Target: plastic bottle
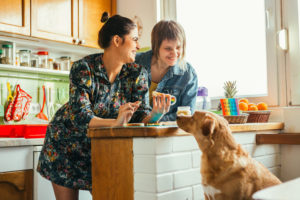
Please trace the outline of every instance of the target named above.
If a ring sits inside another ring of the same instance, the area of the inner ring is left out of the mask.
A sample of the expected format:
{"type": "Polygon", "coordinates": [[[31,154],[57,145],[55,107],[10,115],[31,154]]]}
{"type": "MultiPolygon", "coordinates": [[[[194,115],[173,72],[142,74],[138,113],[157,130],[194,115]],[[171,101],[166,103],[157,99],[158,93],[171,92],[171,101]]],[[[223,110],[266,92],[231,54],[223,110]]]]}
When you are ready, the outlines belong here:
{"type": "Polygon", "coordinates": [[[211,104],[210,99],[208,96],[208,89],[205,87],[199,87],[198,89],[196,101],[196,110],[209,110],[211,108],[211,104]]]}

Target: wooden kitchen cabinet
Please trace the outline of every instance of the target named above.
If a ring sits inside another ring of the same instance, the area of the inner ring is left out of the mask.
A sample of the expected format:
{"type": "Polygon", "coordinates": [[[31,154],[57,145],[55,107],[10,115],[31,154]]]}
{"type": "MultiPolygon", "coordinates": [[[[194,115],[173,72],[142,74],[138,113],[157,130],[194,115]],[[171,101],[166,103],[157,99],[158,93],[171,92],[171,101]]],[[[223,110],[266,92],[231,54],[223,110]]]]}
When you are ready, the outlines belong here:
{"type": "Polygon", "coordinates": [[[33,198],[33,171],[32,169],[30,170],[17,171],[0,173],[0,199],[7,200],[32,200],[33,198]]]}
{"type": "Polygon", "coordinates": [[[31,35],[40,38],[47,39],[81,45],[91,47],[98,48],[97,42],[99,29],[103,25],[100,21],[103,12],[106,11],[111,15],[116,13],[116,0],[32,0],[31,11],[31,35]]]}
{"type": "Polygon", "coordinates": [[[25,35],[30,35],[30,0],[1,0],[0,7],[0,31],[1,31],[20,34],[25,35]]]}

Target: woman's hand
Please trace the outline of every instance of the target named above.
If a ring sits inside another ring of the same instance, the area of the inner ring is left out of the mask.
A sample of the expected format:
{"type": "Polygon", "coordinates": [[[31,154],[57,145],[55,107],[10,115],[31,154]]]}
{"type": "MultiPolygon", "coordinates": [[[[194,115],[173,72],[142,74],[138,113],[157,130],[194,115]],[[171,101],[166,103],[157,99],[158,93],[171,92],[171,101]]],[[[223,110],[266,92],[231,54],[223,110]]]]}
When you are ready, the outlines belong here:
{"type": "Polygon", "coordinates": [[[129,122],[134,113],[138,108],[141,102],[139,101],[137,101],[133,103],[130,102],[120,106],[118,116],[116,120],[115,126],[120,126],[124,124],[129,122]]]}
{"type": "Polygon", "coordinates": [[[153,96],[153,106],[151,114],[150,112],[151,117],[149,121],[151,123],[159,121],[162,117],[162,116],[168,112],[169,112],[170,107],[171,103],[171,95],[169,94],[165,94],[161,93],[160,95],[153,96]]]}

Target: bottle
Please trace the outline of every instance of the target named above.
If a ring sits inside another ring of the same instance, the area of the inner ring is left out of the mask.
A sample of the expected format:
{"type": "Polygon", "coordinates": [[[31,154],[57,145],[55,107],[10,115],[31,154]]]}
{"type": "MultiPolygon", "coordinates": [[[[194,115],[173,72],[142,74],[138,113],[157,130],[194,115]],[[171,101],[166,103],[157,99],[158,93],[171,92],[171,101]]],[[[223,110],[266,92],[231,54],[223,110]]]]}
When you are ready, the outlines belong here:
{"type": "Polygon", "coordinates": [[[190,106],[178,106],[177,109],[177,114],[176,112],[177,116],[190,116],[191,114],[190,106]]]}
{"type": "Polygon", "coordinates": [[[199,87],[198,89],[196,101],[196,110],[209,110],[211,107],[210,98],[208,96],[208,89],[205,87],[199,87]]]}

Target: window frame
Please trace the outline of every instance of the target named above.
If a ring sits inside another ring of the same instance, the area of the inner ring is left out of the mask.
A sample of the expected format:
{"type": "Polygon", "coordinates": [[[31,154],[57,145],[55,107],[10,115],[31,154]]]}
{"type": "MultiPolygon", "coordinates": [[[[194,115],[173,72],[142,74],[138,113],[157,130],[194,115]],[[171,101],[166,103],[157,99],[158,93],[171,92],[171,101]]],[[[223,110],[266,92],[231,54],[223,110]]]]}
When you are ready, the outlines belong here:
{"type": "MultiPolygon", "coordinates": [[[[246,97],[252,102],[266,102],[271,107],[287,106],[288,99],[287,90],[288,83],[286,80],[286,63],[285,54],[287,53],[278,47],[278,31],[283,28],[282,23],[282,0],[265,0],[266,20],[268,27],[266,27],[267,45],[267,75],[268,95],[266,96],[259,95],[253,96],[236,96],[239,98],[246,97]]],[[[168,18],[171,19],[176,20],[176,14],[174,18],[174,12],[176,13],[176,1],[172,0],[161,0],[161,8],[164,5],[174,4],[171,9],[167,9],[161,10],[161,16],[173,16],[168,18]]],[[[213,97],[212,100],[212,107],[216,108],[219,102],[219,99],[224,97],[213,97]]],[[[162,17],[160,19],[168,19],[162,17]]]]}

